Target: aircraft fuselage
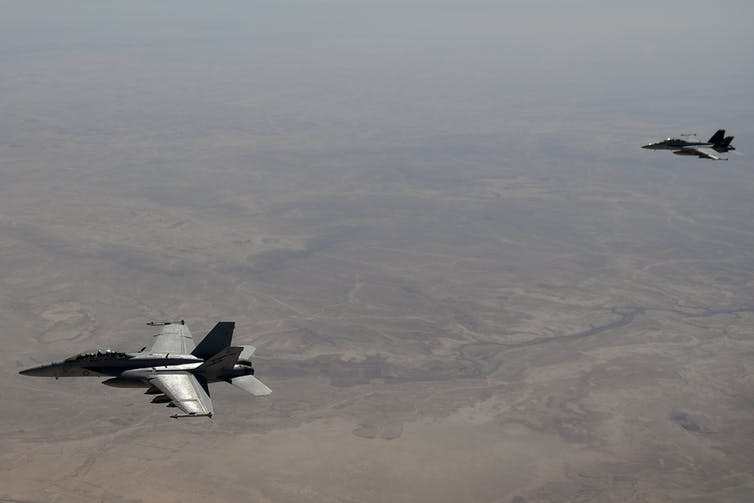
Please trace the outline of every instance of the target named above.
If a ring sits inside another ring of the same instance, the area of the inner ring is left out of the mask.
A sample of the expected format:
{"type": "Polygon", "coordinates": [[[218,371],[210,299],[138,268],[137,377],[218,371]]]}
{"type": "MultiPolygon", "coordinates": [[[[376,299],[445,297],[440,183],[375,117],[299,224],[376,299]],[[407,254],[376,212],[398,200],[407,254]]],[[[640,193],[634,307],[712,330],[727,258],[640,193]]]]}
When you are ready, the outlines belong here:
{"type": "MultiPolygon", "coordinates": [[[[203,364],[203,360],[192,355],[168,354],[123,353],[110,351],[99,351],[91,353],[85,353],[67,358],[66,360],[30,368],[19,372],[24,375],[59,378],[65,377],[93,376],[118,378],[120,380],[131,380],[143,383],[161,373],[185,371],[193,373],[203,364]]],[[[223,371],[221,375],[206,375],[209,381],[222,380],[245,375],[253,375],[254,371],[251,362],[238,362],[230,369],[223,371]]],[[[118,383],[105,381],[106,384],[118,387],[132,387],[118,383]]]]}
{"type": "Polygon", "coordinates": [[[667,139],[659,142],[651,143],[641,147],[645,149],[660,150],[676,150],[691,146],[707,146],[711,147],[714,145],[704,142],[690,142],[686,140],[678,138],[667,138],[667,139]]]}

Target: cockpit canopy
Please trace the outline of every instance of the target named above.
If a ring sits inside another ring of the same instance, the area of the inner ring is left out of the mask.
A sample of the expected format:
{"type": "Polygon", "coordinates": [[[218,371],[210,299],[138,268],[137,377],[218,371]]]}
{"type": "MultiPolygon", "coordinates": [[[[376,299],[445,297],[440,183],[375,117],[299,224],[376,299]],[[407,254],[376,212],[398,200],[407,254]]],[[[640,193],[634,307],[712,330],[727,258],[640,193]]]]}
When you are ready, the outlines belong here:
{"type": "Polygon", "coordinates": [[[70,357],[65,360],[66,362],[89,361],[96,361],[104,359],[110,360],[115,359],[126,359],[130,358],[126,353],[114,351],[109,349],[107,350],[100,350],[85,352],[70,357]]]}

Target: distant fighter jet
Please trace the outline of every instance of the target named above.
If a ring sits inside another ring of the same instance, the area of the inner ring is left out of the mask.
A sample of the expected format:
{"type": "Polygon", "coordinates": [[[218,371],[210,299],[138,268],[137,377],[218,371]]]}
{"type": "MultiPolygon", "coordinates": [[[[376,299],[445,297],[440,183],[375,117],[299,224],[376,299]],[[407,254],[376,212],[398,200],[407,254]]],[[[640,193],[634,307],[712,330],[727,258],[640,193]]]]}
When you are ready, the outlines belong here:
{"type": "Polygon", "coordinates": [[[250,358],[256,350],[253,346],[231,346],[235,322],[219,322],[196,347],[191,334],[184,321],[176,322],[151,322],[147,325],[161,327],[161,333],[155,336],[155,340],[149,352],[128,353],[108,350],[82,353],[68,358],[63,361],[35,367],[21,371],[21,375],[56,377],[93,376],[105,376],[110,378],[102,382],[109,386],[127,388],[146,388],[145,395],[156,395],[151,403],[165,403],[169,407],[178,407],[184,414],[176,414],[170,417],[212,417],[213,409],[208,387],[209,382],[225,381],[255,396],[269,395],[272,391],[255,377],[250,358]]]}
{"type": "Polygon", "coordinates": [[[683,138],[668,138],[662,141],[645,145],[641,148],[656,150],[672,150],[675,155],[689,155],[716,160],[727,160],[727,158],[719,154],[736,149],[731,144],[733,136],[725,137],[725,129],[720,129],[706,142],[702,142],[694,135],[685,134],[680,136],[683,138]]]}

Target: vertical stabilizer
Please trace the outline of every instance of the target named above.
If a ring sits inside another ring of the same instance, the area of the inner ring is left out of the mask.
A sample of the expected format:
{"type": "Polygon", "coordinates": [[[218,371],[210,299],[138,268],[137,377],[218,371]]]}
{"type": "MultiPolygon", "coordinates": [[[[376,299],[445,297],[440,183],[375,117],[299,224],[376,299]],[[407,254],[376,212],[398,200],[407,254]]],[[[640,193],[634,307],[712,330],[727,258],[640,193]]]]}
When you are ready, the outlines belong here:
{"type": "Polygon", "coordinates": [[[243,349],[242,347],[227,347],[215,355],[214,355],[206,359],[205,362],[195,369],[193,373],[199,373],[207,375],[217,375],[223,372],[231,371],[235,365],[243,349]]]}
{"type": "Polygon", "coordinates": [[[200,358],[206,359],[217,354],[231,344],[235,322],[218,322],[215,326],[194,349],[191,354],[200,358]]]}
{"type": "Polygon", "coordinates": [[[707,143],[714,145],[717,145],[721,143],[724,139],[725,135],[725,131],[724,129],[720,129],[709,139],[707,143]]]}

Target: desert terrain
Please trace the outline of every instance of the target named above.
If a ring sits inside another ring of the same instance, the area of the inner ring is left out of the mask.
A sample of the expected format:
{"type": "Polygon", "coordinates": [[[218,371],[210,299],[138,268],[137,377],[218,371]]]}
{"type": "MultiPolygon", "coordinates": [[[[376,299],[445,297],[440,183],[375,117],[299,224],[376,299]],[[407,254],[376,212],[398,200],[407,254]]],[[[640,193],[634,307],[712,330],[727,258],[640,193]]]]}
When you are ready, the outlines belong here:
{"type": "MultiPolygon", "coordinates": [[[[630,107],[632,82],[618,83],[615,97],[605,91],[612,80],[550,88],[547,75],[569,76],[557,50],[543,69],[510,52],[485,51],[483,42],[405,41],[378,45],[362,40],[218,47],[202,44],[170,45],[177,35],[167,30],[154,46],[118,41],[107,44],[6,50],[0,90],[0,306],[3,413],[0,422],[0,502],[123,501],[389,502],[750,501],[754,499],[754,177],[751,154],[716,163],[638,148],[691,122],[704,137],[725,126],[743,149],[754,133],[751,103],[713,123],[708,106],[693,114],[678,96],[641,95],[640,107],[630,107]],[[211,386],[215,417],[177,422],[138,390],[107,388],[95,378],[57,380],[20,376],[17,371],[93,348],[139,351],[157,332],[146,321],[186,319],[197,341],[219,320],[236,321],[235,342],[256,345],[255,368],[274,394],[257,399],[221,383],[211,386]]],[[[743,95],[751,66],[739,70],[736,89],[743,95]]]]}

